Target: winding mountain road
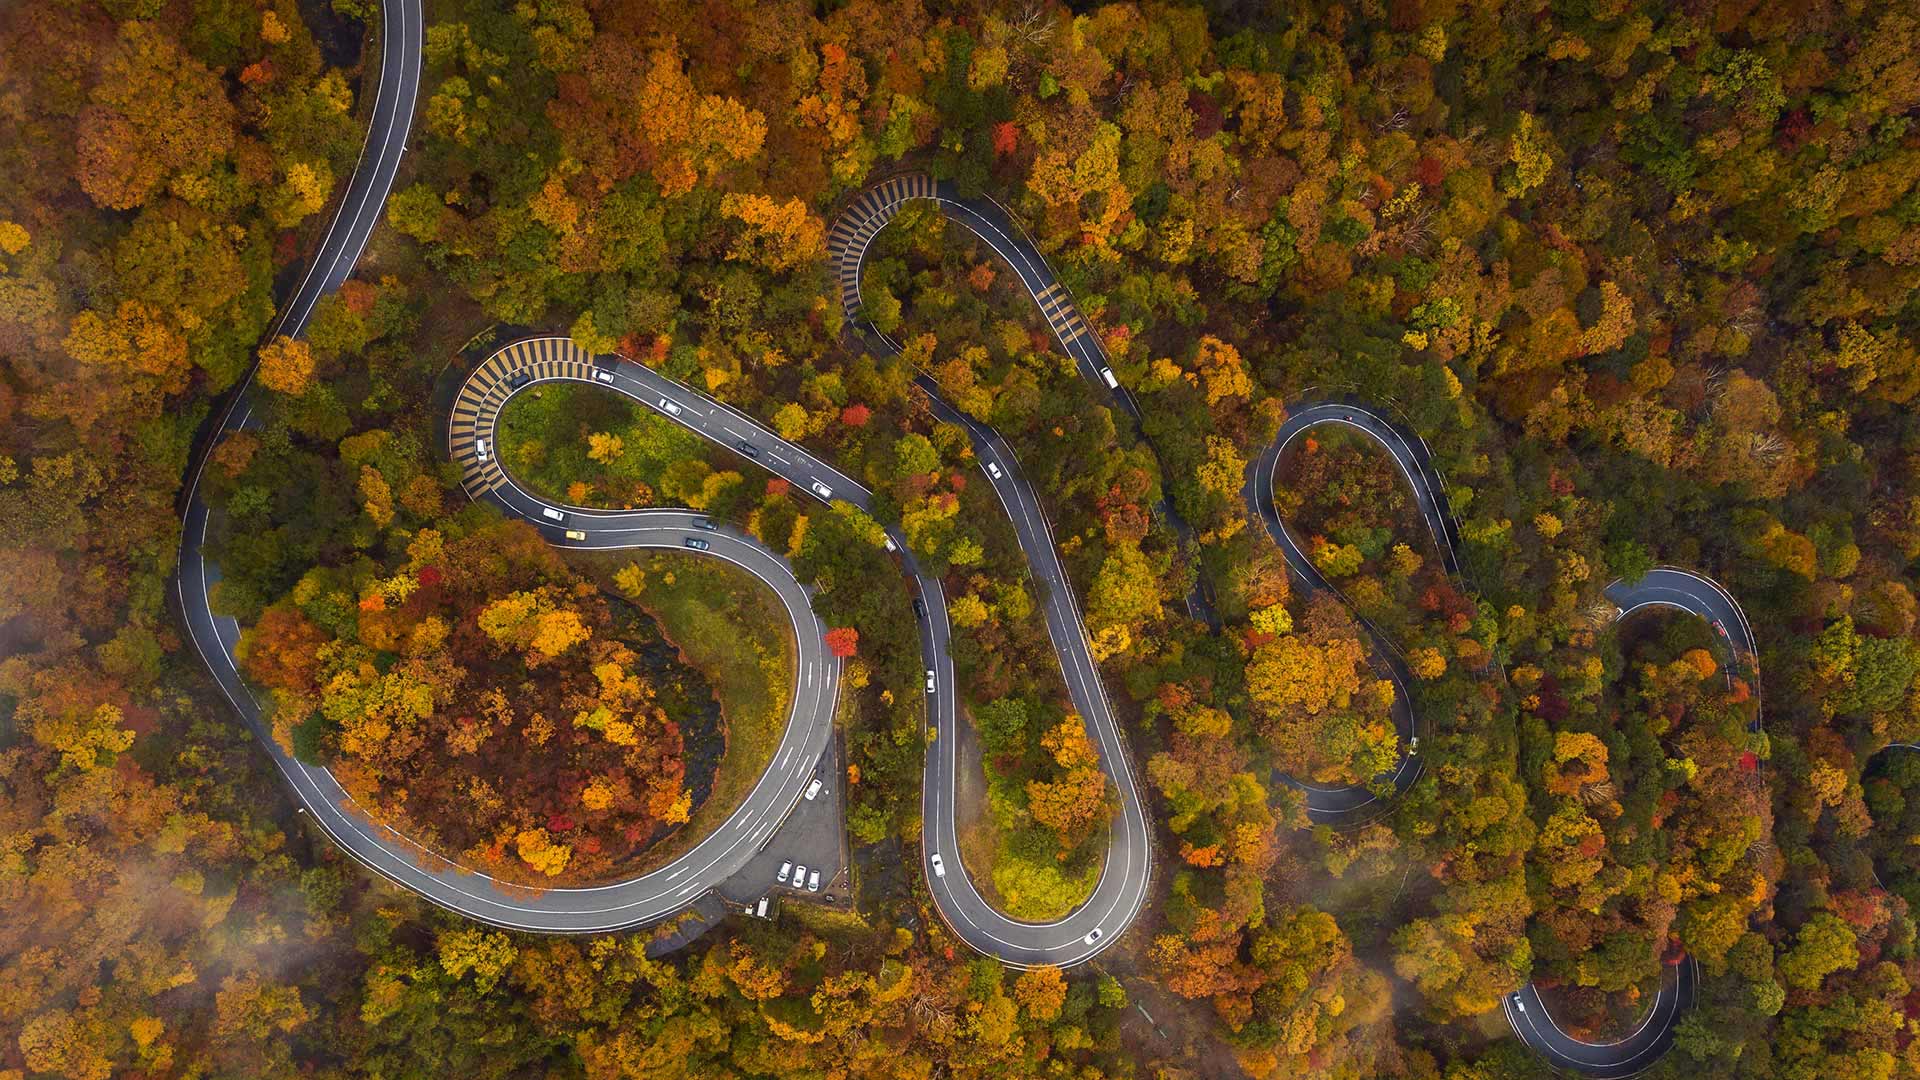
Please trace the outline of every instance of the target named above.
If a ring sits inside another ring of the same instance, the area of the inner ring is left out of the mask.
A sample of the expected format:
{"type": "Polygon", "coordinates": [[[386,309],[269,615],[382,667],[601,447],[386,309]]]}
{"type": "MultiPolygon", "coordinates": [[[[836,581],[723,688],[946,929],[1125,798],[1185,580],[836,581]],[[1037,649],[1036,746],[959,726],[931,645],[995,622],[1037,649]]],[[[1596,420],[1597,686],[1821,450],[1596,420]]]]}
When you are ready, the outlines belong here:
{"type": "MultiPolygon", "coordinates": [[[[563,338],[532,338],[497,351],[468,375],[449,417],[448,444],[470,495],[537,526],[556,545],[594,549],[689,549],[689,538],[705,542],[699,552],[740,566],[771,587],[789,612],[796,643],[796,685],[786,729],[772,763],[739,809],[684,856],[648,875],[600,887],[539,890],[503,883],[442,858],[370,819],[325,769],[300,763],[280,750],[237,667],[238,624],[212,613],[209,594],[219,575],[203,558],[211,515],[198,490],[207,456],[224,434],[252,424],[251,372],[218,413],[187,475],[177,589],[187,633],[220,688],[260,739],[308,812],[340,847],[373,871],[461,915],[512,929],[565,933],[607,931],[655,921],[685,907],[749,861],[799,800],[830,735],[841,667],[824,645],[823,628],[787,561],[749,537],[684,510],[599,511],[553,504],[520,487],[497,463],[494,430],[502,407],[518,392],[550,382],[581,382],[623,394],[776,473],[817,498],[871,508],[871,491],[740,412],[630,360],[589,356],[563,338]]],[[[1016,966],[1082,963],[1112,943],[1138,917],[1152,873],[1152,839],[1132,769],[1043,507],[1007,444],[990,427],[952,407],[925,375],[916,380],[939,418],[962,426],[1003,505],[1032,571],[1068,695],[1086,724],[1120,799],[1101,879],[1087,902],[1057,922],[1025,923],[1000,915],[979,895],[961,861],[955,811],[957,708],[946,600],[939,581],[921,569],[898,530],[889,530],[903,567],[925,602],[921,644],[932,679],[928,714],[934,735],[925,768],[923,858],[934,901],[949,927],[971,947],[1016,966]],[[946,874],[932,872],[934,853],[946,854],[946,874]]],[[[1139,405],[1114,377],[1105,350],[1031,241],[997,202],[958,196],[952,185],[919,175],[886,180],[859,196],[830,232],[829,256],[853,333],[875,353],[897,353],[900,347],[862,316],[860,276],[868,245],[905,202],[923,198],[982,239],[1010,265],[1079,372],[1137,422],[1139,405]]],[[[272,332],[300,335],[316,301],[347,278],[380,216],[405,147],[419,88],[423,25],[419,0],[384,0],[380,72],[369,135],[335,218],[272,332]]],[[[1296,407],[1272,445],[1250,466],[1246,497],[1307,587],[1331,590],[1277,514],[1272,494],[1275,465],[1291,440],[1320,423],[1350,425],[1385,446],[1409,485],[1450,571],[1458,572],[1453,521],[1425,445],[1364,404],[1326,400],[1296,407]]],[[[1615,1043],[1584,1043],[1558,1029],[1532,985],[1502,1002],[1518,1037],[1558,1067],[1601,1078],[1625,1077],[1648,1067],[1671,1043],[1674,1025],[1694,999],[1698,966],[1687,958],[1668,967],[1652,1007],[1636,1030],[1615,1043]]],[[[1685,570],[1661,567],[1635,583],[1614,582],[1605,592],[1624,616],[1649,606],[1677,607],[1711,621],[1758,684],[1753,635],[1738,605],[1718,584],[1685,570]]],[[[1402,791],[1420,775],[1417,759],[1410,753],[1371,786],[1332,788],[1303,785],[1316,820],[1349,823],[1384,806],[1375,788],[1402,791]]],[[[1406,743],[1418,733],[1405,667],[1392,643],[1368,625],[1380,662],[1399,691],[1394,724],[1406,743]]],[[[1209,600],[1198,586],[1186,602],[1191,615],[1212,621],[1209,600]]],[[[1164,499],[1157,509],[1185,542],[1192,535],[1164,499]]]]}
{"type": "MultiPolygon", "coordinates": [[[[378,822],[351,799],[328,770],[296,761],[275,743],[258,702],[238,672],[238,623],[212,612],[209,594],[220,572],[203,557],[212,516],[198,489],[207,458],[223,435],[254,423],[251,371],[217,416],[190,470],[184,490],[183,534],[175,583],[186,632],[222,692],[255,733],[307,812],[340,848],[380,876],[466,917],[517,930],[574,933],[612,930],[656,921],[683,908],[748,862],[798,800],[830,735],[840,667],[825,646],[808,596],[782,558],[738,532],[697,528],[701,515],[679,509],[605,513],[555,509],[509,482],[472,490],[509,514],[548,525],[547,508],[563,514],[587,537],[575,545],[594,548],[684,548],[685,537],[696,534],[710,544],[704,553],[740,566],[773,588],[790,615],[797,645],[796,685],[787,726],[770,768],[734,815],[680,859],[640,878],[596,888],[538,890],[499,881],[436,854],[378,822]]],[[[420,0],[386,0],[383,6],[381,66],[369,134],[344,196],[313,260],[271,332],[298,337],[318,300],[346,280],[382,213],[411,127],[420,79],[423,30],[420,0]]],[[[551,378],[591,377],[590,373],[555,365],[551,378]]],[[[613,388],[634,392],[625,376],[613,388]]]]}
{"type": "MultiPolygon", "coordinates": [[[[1037,588],[1040,606],[1071,702],[1082,719],[1120,799],[1120,811],[1110,828],[1103,872],[1088,900],[1060,920],[1031,924],[1002,915],[981,897],[964,865],[959,844],[956,806],[958,721],[945,599],[937,579],[921,571],[908,553],[907,566],[927,604],[922,643],[938,689],[928,699],[934,736],[923,783],[923,865],[936,907],[952,931],[974,949],[1017,966],[1078,964],[1110,945],[1132,923],[1144,905],[1151,879],[1153,840],[1124,741],[1091,650],[1076,598],[1061,563],[1047,514],[1010,447],[991,427],[946,402],[937,383],[923,373],[914,380],[939,420],[961,425],[983,470],[992,462],[1001,475],[985,474],[1007,512],[1037,588]],[[945,874],[934,872],[932,857],[942,856],[945,874]]],[[[960,199],[950,184],[912,174],[884,181],[857,196],[828,233],[828,256],[852,334],[876,355],[898,355],[900,347],[865,318],[860,292],[861,271],[871,240],[908,201],[932,201],[947,217],[978,235],[1015,270],[1063,347],[1098,386],[1106,366],[1093,335],[1032,244],[994,203],[960,199]]],[[[1198,596],[1189,599],[1190,609],[1205,605],[1198,596]]]]}
{"type": "MultiPolygon", "coordinates": [[[[1288,446],[1311,428],[1335,424],[1361,432],[1385,449],[1416,498],[1415,502],[1449,573],[1458,574],[1457,531],[1442,483],[1424,441],[1408,434],[1370,405],[1350,399],[1296,403],[1271,445],[1249,466],[1245,498],[1281,548],[1290,567],[1310,590],[1339,593],[1311,562],[1277,510],[1273,495],[1278,462],[1288,446]]],[[[1638,1026],[1620,1040],[1585,1042],[1559,1028],[1533,982],[1502,1000],[1502,1010],[1519,1039],[1556,1068],[1606,1080],[1629,1077],[1650,1067],[1672,1044],[1676,1024],[1695,1001],[1699,966],[1690,955],[1663,967],[1661,987],[1638,1026]]],[[[1616,579],[1603,590],[1620,620],[1649,608],[1677,609],[1707,620],[1732,652],[1728,678],[1737,666],[1749,674],[1758,695],[1757,652],[1752,630],[1740,606],[1724,588],[1707,577],[1679,568],[1658,567],[1633,583],[1616,579]]],[[[1285,778],[1307,792],[1310,815],[1317,821],[1344,825],[1385,809],[1386,801],[1372,789],[1390,787],[1397,795],[1419,778],[1420,765],[1408,748],[1420,722],[1409,693],[1413,682],[1395,645],[1363,618],[1361,623],[1372,640],[1374,660],[1389,673],[1397,691],[1393,717],[1403,745],[1398,766],[1366,786],[1322,788],[1285,778]]]]}

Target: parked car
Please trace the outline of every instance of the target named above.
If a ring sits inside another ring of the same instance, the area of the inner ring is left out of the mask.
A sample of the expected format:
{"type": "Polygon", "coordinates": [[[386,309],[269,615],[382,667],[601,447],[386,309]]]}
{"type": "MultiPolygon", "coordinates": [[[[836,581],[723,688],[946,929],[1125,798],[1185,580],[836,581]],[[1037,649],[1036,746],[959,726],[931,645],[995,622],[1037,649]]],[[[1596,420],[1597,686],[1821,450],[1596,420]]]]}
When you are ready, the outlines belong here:
{"type": "Polygon", "coordinates": [[[938,853],[933,853],[930,857],[930,861],[935,877],[944,878],[946,873],[943,860],[942,855],[938,853]]]}
{"type": "Polygon", "coordinates": [[[803,886],[805,877],[808,869],[803,864],[796,867],[793,874],[792,881],[793,887],[798,888],[803,886]]]}
{"type": "Polygon", "coordinates": [[[783,861],[777,874],[777,882],[781,884],[787,883],[791,875],[793,864],[791,861],[783,861]]]}
{"type": "Polygon", "coordinates": [[[810,801],[815,799],[819,795],[823,788],[823,783],[821,779],[816,778],[811,781],[805,792],[804,798],[810,801]]]}
{"type": "Polygon", "coordinates": [[[811,871],[808,878],[807,887],[808,891],[814,892],[818,892],[820,888],[820,872],[816,869],[811,871]]]}

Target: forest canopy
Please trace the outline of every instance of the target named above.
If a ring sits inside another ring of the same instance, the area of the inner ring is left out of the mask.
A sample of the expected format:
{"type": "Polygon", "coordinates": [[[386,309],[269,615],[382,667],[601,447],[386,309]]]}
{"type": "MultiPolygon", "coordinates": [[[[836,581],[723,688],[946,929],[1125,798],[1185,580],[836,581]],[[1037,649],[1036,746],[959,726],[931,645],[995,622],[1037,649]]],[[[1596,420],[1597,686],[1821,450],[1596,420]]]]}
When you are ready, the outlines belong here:
{"type": "Polygon", "coordinates": [[[300,336],[270,337],[277,306],[322,239],[371,115],[382,9],[366,0],[21,0],[0,13],[0,485],[0,1078],[446,1076],[1298,1077],[1472,1080],[1543,1075],[1500,1018],[1502,1000],[1532,981],[1571,1033],[1604,1040],[1632,1027],[1682,953],[1701,964],[1699,996],[1651,1076],[1916,1077],[1914,922],[1920,722],[1920,429],[1920,19],[1902,5],[1736,0],[1714,3],[890,3],[430,2],[415,127],[374,242],[300,336]],[[528,414],[509,466],[591,503],[698,505],[790,558],[847,663],[839,720],[856,894],[845,911],[790,904],[777,921],[728,919],[670,955],[643,933],[551,940],[467,923],[373,877],[302,824],[272,767],[207,675],[174,610],[181,488],[206,416],[251,369],[259,414],[208,458],[216,611],[244,624],[245,675],[272,695],[279,735],[416,822],[458,798],[467,826],[430,837],[543,882],[595,877],[688,814],[679,679],[642,671],[636,599],[466,497],[446,456],[440,381],[528,329],[635,359],[740,409],[875,491],[871,517],[824,509],[737,457],[573,398],[564,416],[528,414]],[[917,373],[1003,434],[1044,504],[1145,796],[1158,852],[1151,903],[1095,968],[1011,970],[953,940],[918,876],[925,678],[915,615],[877,528],[897,524],[947,592],[963,699],[977,735],[998,902],[1073,903],[1114,794],[1088,762],[1014,533],[961,429],[930,414],[917,373]],[[861,312],[904,350],[875,357],[852,341],[824,258],[833,222],[869,184],[912,171],[1000,201],[1050,264],[1141,412],[1138,424],[1076,370],[1007,262],[928,207],[910,205],[867,252],[861,312]],[[1456,520],[1457,575],[1376,443],[1315,429],[1272,477],[1275,502],[1339,597],[1304,589],[1243,497],[1249,469],[1300,403],[1338,394],[1371,402],[1422,443],[1456,520]],[[1751,619],[1758,656],[1692,615],[1617,615],[1603,590],[1667,564],[1710,575],[1751,619]],[[1314,822],[1298,784],[1370,781],[1409,747],[1387,723],[1397,708],[1421,717],[1420,779],[1352,828],[1314,822]],[[418,782],[469,743],[493,794],[418,782]],[[1391,649],[1414,677],[1390,698],[1374,665],[1391,649]]]}

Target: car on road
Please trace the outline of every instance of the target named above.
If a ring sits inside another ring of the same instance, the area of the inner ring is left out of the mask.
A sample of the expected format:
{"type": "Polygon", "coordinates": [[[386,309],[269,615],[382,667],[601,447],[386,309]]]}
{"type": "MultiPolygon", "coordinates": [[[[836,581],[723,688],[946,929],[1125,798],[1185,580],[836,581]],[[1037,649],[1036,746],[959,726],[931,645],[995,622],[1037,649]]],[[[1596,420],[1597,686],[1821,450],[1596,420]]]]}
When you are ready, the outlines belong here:
{"type": "Polygon", "coordinates": [[[744,455],[750,459],[754,460],[758,460],[759,456],[759,451],[754,445],[746,440],[743,439],[736,442],[737,449],[744,455]]]}
{"type": "Polygon", "coordinates": [[[1420,737],[1414,736],[1409,740],[1408,749],[1408,756],[1416,756],[1419,751],[1420,737]]]}
{"type": "Polygon", "coordinates": [[[562,512],[556,509],[549,507],[543,507],[542,512],[543,517],[556,522],[564,522],[567,516],[562,512]]]}
{"type": "Polygon", "coordinates": [[[1722,620],[1714,619],[1711,624],[1714,630],[1724,638],[1730,638],[1729,632],[1722,620]]]}
{"type": "Polygon", "coordinates": [[[985,465],[986,470],[993,479],[1002,479],[1003,473],[999,466],[994,461],[987,461],[985,465]]]}
{"type": "Polygon", "coordinates": [[[587,535],[584,531],[578,530],[566,530],[565,535],[566,539],[574,541],[586,541],[587,535]]]}
{"type": "Polygon", "coordinates": [[[793,887],[798,888],[803,887],[807,869],[804,864],[796,866],[793,874],[791,883],[793,887]]]}
{"type": "Polygon", "coordinates": [[[946,873],[942,856],[940,853],[933,853],[930,857],[930,862],[935,876],[943,879],[946,873]]]}
{"type": "Polygon", "coordinates": [[[926,673],[926,690],[929,695],[933,694],[936,690],[936,678],[935,673],[932,669],[928,669],[926,673]]]}
{"type": "Polygon", "coordinates": [[[818,892],[820,888],[820,872],[816,869],[810,872],[807,883],[807,890],[813,892],[818,892]]]}
{"type": "Polygon", "coordinates": [[[678,416],[682,414],[682,408],[676,403],[669,398],[663,396],[659,399],[659,403],[662,410],[671,415],[678,416]]]}
{"type": "Polygon", "coordinates": [[[1119,386],[1116,376],[1110,367],[1101,367],[1100,374],[1103,380],[1110,389],[1118,390],[1119,386]]]}
{"type": "Polygon", "coordinates": [[[1516,1009],[1523,1014],[1526,1012],[1523,1001],[1517,992],[1513,997],[1513,999],[1516,1009]]]}
{"type": "Polygon", "coordinates": [[[891,536],[884,537],[884,547],[887,552],[893,553],[898,551],[898,546],[891,536]]]}
{"type": "Polygon", "coordinates": [[[821,481],[816,480],[811,483],[811,490],[820,498],[824,501],[831,502],[833,497],[833,489],[821,481]]]}
{"type": "Polygon", "coordinates": [[[1097,927],[1083,938],[1083,944],[1092,945],[1101,940],[1104,935],[1104,931],[1097,927]]]}
{"type": "Polygon", "coordinates": [[[793,864],[791,861],[783,861],[777,874],[777,882],[781,884],[787,883],[791,875],[793,864]]]}
{"type": "Polygon", "coordinates": [[[475,441],[477,459],[483,462],[489,460],[490,454],[489,439],[482,438],[475,441]]]}
{"type": "Polygon", "coordinates": [[[923,600],[919,597],[913,597],[912,604],[916,616],[923,619],[927,617],[927,609],[923,600]]]}
{"type": "Polygon", "coordinates": [[[686,547],[691,549],[704,551],[709,550],[711,546],[709,542],[701,538],[688,536],[684,538],[683,542],[686,547]]]}
{"type": "Polygon", "coordinates": [[[593,373],[594,380],[607,384],[611,384],[615,381],[612,371],[604,369],[596,369],[593,373]]]}
{"type": "Polygon", "coordinates": [[[810,801],[815,799],[819,795],[823,788],[823,783],[821,779],[816,778],[811,781],[805,792],[804,798],[810,801]]]}
{"type": "Polygon", "coordinates": [[[694,524],[699,528],[709,531],[716,531],[719,526],[709,518],[702,518],[696,520],[694,524]]]}
{"type": "Polygon", "coordinates": [[[532,381],[532,374],[525,372],[521,372],[511,377],[508,383],[509,388],[513,390],[517,390],[526,386],[532,381]]]}

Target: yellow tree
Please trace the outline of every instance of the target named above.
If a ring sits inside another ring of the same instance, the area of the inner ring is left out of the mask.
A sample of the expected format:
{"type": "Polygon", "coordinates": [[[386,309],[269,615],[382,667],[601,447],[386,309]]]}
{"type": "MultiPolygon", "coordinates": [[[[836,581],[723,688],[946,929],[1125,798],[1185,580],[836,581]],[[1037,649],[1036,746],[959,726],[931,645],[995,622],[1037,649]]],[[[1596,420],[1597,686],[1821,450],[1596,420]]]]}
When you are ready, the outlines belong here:
{"type": "Polygon", "coordinates": [[[1202,337],[1194,363],[1194,369],[1204,387],[1207,404],[1213,405],[1227,398],[1246,398],[1252,393],[1252,382],[1240,353],[1233,345],[1209,335],[1202,337]]]}
{"type": "Polygon", "coordinates": [[[791,198],[782,204],[765,195],[729,193],[722,198],[721,211],[727,217],[744,223],[745,228],[734,241],[728,255],[730,259],[754,262],[778,273],[818,261],[824,254],[825,226],[800,198],[791,198]]]}
{"type": "Polygon", "coordinates": [[[292,396],[301,396],[311,387],[314,373],[314,359],[309,346],[305,341],[280,335],[259,350],[259,380],[270,389],[292,396]]]}
{"type": "Polygon", "coordinates": [[[1048,1022],[1058,1019],[1065,1003],[1067,988],[1061,969],[1052,965],[1041,965],[1025,971],[1015,983],[1014,998],[1034,1020],[1048,1022]]]}

